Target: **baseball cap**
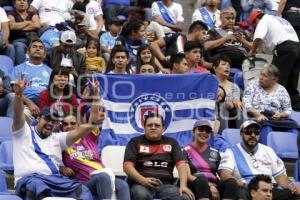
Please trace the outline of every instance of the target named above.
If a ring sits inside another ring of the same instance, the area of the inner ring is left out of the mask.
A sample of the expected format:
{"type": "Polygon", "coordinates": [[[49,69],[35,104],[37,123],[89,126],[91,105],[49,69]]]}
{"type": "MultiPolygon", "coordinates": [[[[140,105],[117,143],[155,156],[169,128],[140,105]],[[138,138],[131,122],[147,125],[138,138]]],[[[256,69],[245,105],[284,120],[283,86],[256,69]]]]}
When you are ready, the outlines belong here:
{"type": "Polygon", "coordinates": [[[261,127],[262,126],[255,121],[251,120],[248,120],[244,122],[243,123],[240,127],[240,130],[242,130],[250,126],[250,125],[254,125],[258,127],[260,130],[261,127]]]}
{"type": "Polygon", "coordinates": [[[66,44],[74,45],[76,42],[76,38],[77,40],[75,32],[67,30],[67,31],[62,32],[60,39],[60,41],[66,44]]]}
{"type": "Polygon", "coordinates": [[[52,107],[47,107],[43,108],[40,112],[40,115],[46,117],[50,117],[51,119],[56,121],[61,117],[57,109],[56,109],[52,107]]]}
{"type": "Polygon", "coordinates": [[[206,119],[201,119],[197,121],[194,123],[193,129],[198,128],[196,127],[206,126],[210,128],[211,128],[211,131],[213,129],[211,121],[210,121],[206,119]]]}
{"type": "Polygon", "coordinates": [[[263,13],[259,10],[255,10],[253,11],[252,11],[248,18],[248,24],[251,26],[253,26],[253,24],[255,20],[257,17],[258,16],[263,13]]]}

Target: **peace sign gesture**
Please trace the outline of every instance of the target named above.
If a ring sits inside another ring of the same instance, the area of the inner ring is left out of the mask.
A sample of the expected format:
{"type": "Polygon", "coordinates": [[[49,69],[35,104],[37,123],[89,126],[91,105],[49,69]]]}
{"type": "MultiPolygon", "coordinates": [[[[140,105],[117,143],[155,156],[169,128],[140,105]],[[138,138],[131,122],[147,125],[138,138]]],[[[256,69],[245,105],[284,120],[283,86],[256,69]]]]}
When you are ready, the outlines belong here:
{"type": "Polygon", "coordinates": [[[91,85],[93,95],[96,97],[100,96],[99,95],[99,83],[95,78],[94,76],[91,77],[93,78],[88,80],[90,85],[91,85]]]}
{"type": "Polygon", "coordinates": [[[27,79],[27,75],[25,73],[24,78],[24,79],[21,78],[21,74],[19,71],[18,76],[18,78],[14,85],[14,91],[16,95],[16,96],[21,97],[23,94],[23,90],[24,90],[27,79]]]}

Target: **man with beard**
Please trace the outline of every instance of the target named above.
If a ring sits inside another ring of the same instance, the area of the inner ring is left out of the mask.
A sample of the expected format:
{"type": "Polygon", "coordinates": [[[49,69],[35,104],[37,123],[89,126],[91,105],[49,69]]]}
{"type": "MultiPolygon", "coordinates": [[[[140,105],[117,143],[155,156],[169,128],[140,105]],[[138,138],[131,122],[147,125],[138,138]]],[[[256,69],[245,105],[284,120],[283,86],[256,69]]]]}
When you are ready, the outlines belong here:
{"type": "Polygon", "coordinates": [[[220,178],[224,181],[230,178],[235,178],[240,186],[239,191],[239,199],[250,199],[250,195],[246,188],[251,179],[256,175],[261,174],[272,176],[280,188],[274,185],[272,191],[273,199],[295,199],[296,196],[300,194],[300,189],[290,180],[286,174],[286,170],[283,162],[275,153],[271,148],[259,143],[258,143],[260,136],[260,126],[257,122],[249,120],[243,123],[240,128],[240,133],[242,140],[242,142],[235,145],[225,151],[219,166],[219,170],[220,178]]]}
{"type": "Polygon", "coordinates": [[[89,81],[92,88],[93,100],[90,117],[88,123],[81,125],[74,130],[60,133],[53,133],[53,129],[57,124],[59,117],[58,111],[51,107],[47,107],[42,110],[37,120],[37,126],[29,126],[25,121],[23,99],[23,92],[27,81],[26,74],[22,80],[19,72],[18,78],[14,86],[15,95],[14,102],[14,112],[12,128],[13,134],[13,150],[14,171],[16,190],[16,194],[24,199],[42,199],[46,197],[71,197],[77,199],[88,200],[93,198],[88,189],[81,185],[79,181],[67,178],[59,174],[58,167],[62,162],[62,151],[90,132],[96,127],[102,124],[104,117],[104,113],[99,110],[99,85],[97,81],[89,81]]]}

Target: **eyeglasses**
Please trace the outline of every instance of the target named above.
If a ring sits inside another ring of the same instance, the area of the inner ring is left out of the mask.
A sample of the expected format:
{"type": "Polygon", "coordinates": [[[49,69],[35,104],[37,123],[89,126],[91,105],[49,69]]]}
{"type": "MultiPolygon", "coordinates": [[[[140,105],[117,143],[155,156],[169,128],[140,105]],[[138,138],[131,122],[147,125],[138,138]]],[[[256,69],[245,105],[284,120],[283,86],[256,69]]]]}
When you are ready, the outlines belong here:
{"type": "Polygon", "coordinates": [[[73,126],[77,124],[77,122],[63,122],[63,126],[72,125],[73,126]]]}
{"type": "Polygon", "coordinates": [[[254,154],[251,153],[250,156],[252,163],[252,164],[254,168],[258,168],[258,166],[259,168],[258,163],[254,155],[254,154]]]}
{"type": "Polygon", "coordinates": [[[258,129],[244,129],[243,132],[244,134],[249,136],[253,134],[253,132],[256,136],[260,135],[260,130],[258,129]]]}

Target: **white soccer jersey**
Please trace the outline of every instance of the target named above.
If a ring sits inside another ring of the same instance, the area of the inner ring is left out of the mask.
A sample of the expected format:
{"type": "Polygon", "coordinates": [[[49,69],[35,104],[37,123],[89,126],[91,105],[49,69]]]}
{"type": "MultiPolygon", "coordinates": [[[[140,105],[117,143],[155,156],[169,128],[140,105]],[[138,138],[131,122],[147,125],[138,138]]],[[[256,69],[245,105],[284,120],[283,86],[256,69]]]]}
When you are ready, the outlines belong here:
{"type": "Polygon", "coordinates": [[[42,152],[49,156],[49,157],[58,169],[58,166],[62,164],[62,151],[68,147],[66,143],[66,138],[67,132],[61,133],[54,133],[45,139],[41,139],[35,132],[34,128],[25,123],[25,125],[20,129],[13,134],[13,158],[14,168],[15,184],[23,176],[28,175],[32,173],[39,173],[48,175],[52,174],[50,169],[44,160],[42,160],[34,150],[34,146],[32,141],[31,130],[32,129],[34,133],[36,141],[40,148],[42,152]]]}
{"type": "Polygon", "coordinates": [[[2,28],[1,27],[1,23],[9,22],[9,20],[6,14],[4,9],[0,7],[0,32],[2,28]]]}
{"type": "MultiPolygon", "coordinates": [[[[216,10],[213,14],[211,11],[207,10],[209,15],[214,22],[215,22],[215,26],[218,27],[221,25],[220,12],[220,10],[216,10]]],[[[204,20],[202,15],[199,10],[200,9],[195,9],[195,10],[192,16],[192,23],[199,20],[204,22],[207,23],[206,20],[204,20]]]]}
{"type": "Polygon", "coordinates": [[[71,0],[33,0],[32,4],[30,5],[37,9],[39,14],[41,23],[45,23],[49,25],[54,25],[65,21],[63,15],[65,13],[72,9],[73,3],[71,0]]]}
{"type": "Polygon", "coordinates": [[[299,42],[298,36],[297,35],[294,29],[288,21],[280,17],[271,15],[265,14],[261,20],[259,22],[256,28],[254,35],[254,40],[258,38],[262,39],[268,48],[272,51],[275,47],[283,42],[290,40],[290,41],[294,41],[299,42]]]}
{"type": "Polygon", "coordinates": [[[237,160],[231,149],[227,149],[221,156],[222,158],[219,166],[219,170],[223,169],[232,172],[233,176],[243,181],[248,183],[254,175],[263,174],[275,177],[285,172],[286,170],[283,162],[275,153],[270,147],[260,144],[258,144],[257,150],[254,154],[250,154],[244,150],[240,143],[236,145],[236,146],[240,153],[240,155],[237,160]]]}

